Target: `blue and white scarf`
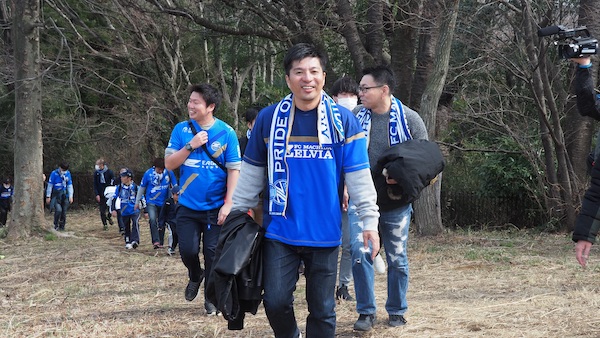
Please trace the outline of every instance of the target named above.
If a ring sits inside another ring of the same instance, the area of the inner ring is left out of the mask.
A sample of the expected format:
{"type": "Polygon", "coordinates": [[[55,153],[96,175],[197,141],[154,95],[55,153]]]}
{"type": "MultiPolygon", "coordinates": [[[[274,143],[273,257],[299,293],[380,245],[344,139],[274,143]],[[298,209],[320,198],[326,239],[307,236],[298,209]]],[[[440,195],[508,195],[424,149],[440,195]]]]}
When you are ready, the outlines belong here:
{"type": "MultiPolygon", "coordinates": [[[[285,216],[287,204],[289,175],[286,155],[290,136],[294,120],[295,108],[292,94],[288,94],[276,107],[273,115],[268,146],[268,176],[270,193],[269,196],[269,215],[285,216]]],[[[317,111],[317,126],[319,145],[333,144],[337,144],[344,141],[344,130],[340,114],[337,106],[331,97],[330,97],[322,90],[321,99],[317,111]]]]}
{"type": "Polygon", "coordinates": [[[150,181],[151,179],[151,184],[156,187],[160,185],[164,174],[165,174],[164,172],[160,174],[156,172],[156,170],[153,166],[153,172],[152,170],[150,181]]]}
{"type": "MultiPolygon", "coordinates": [[[[391,146],[404,142],[412,138],[407,124],[406,117],[404,113],[402,103],[392,95],[391,98],[391,105],[389,126],[388,130],[389,144],[391,146]]],[[[369,145],[371,124],[371,110],[363,107],[356,115],[359,120],[367,138],[367,145],[369,145]]]]}

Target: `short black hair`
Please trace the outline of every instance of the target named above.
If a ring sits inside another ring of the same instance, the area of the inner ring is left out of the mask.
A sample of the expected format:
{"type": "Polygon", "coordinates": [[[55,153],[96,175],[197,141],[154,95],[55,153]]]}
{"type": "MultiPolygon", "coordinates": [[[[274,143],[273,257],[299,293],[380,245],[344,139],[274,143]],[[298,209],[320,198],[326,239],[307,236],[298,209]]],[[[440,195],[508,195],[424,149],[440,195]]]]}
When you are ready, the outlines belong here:
{"type": "Polygon", "coordinates": [[[379,85],[387,85],[392,93],[395,89],[396,85],[396,81],[395,76],[393,70],[389,66],[385,65],[381,65],[373,67],[363,69],[363,75],[370,75],[374,78],[375,82],[379,85]]]}
{"type": "Polygon", "coordinates": [[[313,45],[308,43],[298,43],[291,47],[287,52],[284,58],[284,65],[285,73],[289,76],[293,61],[299,61],[305,58],[310,57],[314,57],[319,58],[320,63],[323,71],[325,71],[327,63],[327,56],[313,45]]]}
{"type": "Polygon", "coordinates": [[[216,112],[221,102],[222,98],[221,94],[216,88],[209,84],[203,83],[205,84],[198,84],[190,86],[189,90],[190,94],[194,92],[201,94],[203,98],[206,103],[206,107],[212,104],[216,105],[213,112],[216,112]]]}
{"type": "Polygon", "coordinates": [[[64,170],[68,170],[69,168],[69,163],[64,161],[60,163],[59,166],[60,168],[64,170]]]}
{"type": "Polygon", "coordinates": [[[153,160],[153,166],[156,168],[165,169],[165,162],[164,158],[160,157],[158,157],[153,160]]]}
{"type": "Polygon", "coordinates": [[[335,81],[332,86],[329,93],[333,96],[337,96],[341,93],[350,93],[358,96],[358,85],[352,77],[348,76],[343,76],[335,81]]]}
{"type": "Polygon", "coordinates": [[[253,121],[257,118],[259,111],[260,110],[256,107],[250,107],[245,111],[244,115],[245,121],[249,123],[253,121]]]}

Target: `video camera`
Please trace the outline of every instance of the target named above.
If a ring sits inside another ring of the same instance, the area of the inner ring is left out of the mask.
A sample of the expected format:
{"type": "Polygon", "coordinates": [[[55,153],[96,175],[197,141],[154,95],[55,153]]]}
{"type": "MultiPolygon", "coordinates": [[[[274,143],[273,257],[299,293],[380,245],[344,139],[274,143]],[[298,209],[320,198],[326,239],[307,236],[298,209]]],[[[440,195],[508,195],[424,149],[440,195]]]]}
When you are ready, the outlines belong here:
{"type": "Polygon", "coordinates": [[[558,46],[558,51],[561,58],[565,59],[590,56],[596,54],[598,45],[597,39],[592,38],[589,32],[585,26],[572,29],[568,29],[560,25],[544,27],[538,30],[538,36],[541,37],[553,35],[557,35],[555,38],[554,44],[558,46]]]}

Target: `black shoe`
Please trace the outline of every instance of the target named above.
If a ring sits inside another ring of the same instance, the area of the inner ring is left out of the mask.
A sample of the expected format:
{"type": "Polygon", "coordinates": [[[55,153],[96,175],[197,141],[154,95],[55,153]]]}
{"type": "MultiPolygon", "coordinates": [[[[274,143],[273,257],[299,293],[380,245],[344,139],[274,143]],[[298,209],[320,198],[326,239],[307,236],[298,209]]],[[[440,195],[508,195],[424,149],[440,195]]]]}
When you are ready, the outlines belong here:
{"type": "Polygon", "coordinates": [[[185,299],[188,301],[193,301],[196,297],[198,293],[200,286],[201,282],[197,282],[189,281],[189,282],[185,290],[185,299]]]}
{"type": "Polygon", "coordinates": [[[221,313],[219,312],[215,305],[209,302],[205,302],[205,308],[207,316],[215,316],[221,313]]]}
{"type": "Polygon", "coordinates": [[[110,225],[114,225],[112,218],[113,217],[107,216],[107,220],[110,225]]]}
{"type": "Polygon", "coordinates": [[[201,284],[204,278],[204,272],[202,269],[198,282],[194,282],[190,280],[185,290],[185,299],[189,301],[191,301],[195,299],[198,293],[201,284]]]}
{"type": "Polygon", "coordinates": [[[403,316],[404,315],[390,315],[389,318],[389,323],[388,321],[389,326],[396,327],[405,325],[407,321],[405,319],[403,316]]]}
{"type": "Polygon", "coordinates": [[[336,291],[336,299],[338,300],[343,299],[341,300],[352,301],[354,300],[352,296],[349,293],[348,288],[347,286],[342,284],[336,291]]]}
{"type": "Polygon", "coordinates": [[[354,330],[361,331],[370,331],[373,327],[376,321],[376,315],[374,314],[368,315],[364,314],[360,314],[358,319],[355,323],[354,326],[354,330]]]}

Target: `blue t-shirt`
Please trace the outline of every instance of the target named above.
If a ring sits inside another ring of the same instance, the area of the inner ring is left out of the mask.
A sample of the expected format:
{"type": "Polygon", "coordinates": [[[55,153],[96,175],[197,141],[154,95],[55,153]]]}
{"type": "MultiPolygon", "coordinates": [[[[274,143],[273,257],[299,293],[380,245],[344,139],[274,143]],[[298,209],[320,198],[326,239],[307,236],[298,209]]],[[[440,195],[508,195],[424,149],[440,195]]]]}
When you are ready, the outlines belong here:
{"type": "Polygon", "coordinates": [[[115,193],[113,197],[113,201],[116,201],[117,196],[120,200],[120,208],[122,216],[128,216],[137,214],[141,213],[139,209],[135,210],[135,204],[138,187],[133,181],[130,185],[121,184],[116,188],[115,193]]]}
{"type": "Polygon", "coordinates": [[[70,185],[72,190],[72,177],[70,172],[68,169],[63,175],[60,170],[61,169],[56,169],[51,172],[48,182],[48,185],[46,193],[46,197],[50,197],[53,190],[56,191],[60,191],[65,190],[65,194],[68,192],[68,188],[70,185]]]}
{"type": "MultiPolygon", "coordinates": [[[[296,246],[331,247],[340,245],[341,233],[341,195],[343,183],[343,173],[369,168],[369,162],[367,152],[366,137],[356,117],[347,109],[338,105],[339,112],[342,120],[345,141],[337,144],[319,146],[317,132],[317,110],[303,111],[296,109],[292,128],[286,153],[286,161],[289,174],[287,207],[285,216],[270,216],[268,210],[270,189],[264,189],[264,216],[263,225],[267,228],[266,237],[296,246]]],[[[244,155],[244,161],[256,166],[266,167],[268,162],[268,140],[270,136],[271,123],[276,104],[263,109],[258,116],[244,155]]],[[[244,188],[238,185],[239,190],[244,188]]]]}
{"type": "Polygon", "coordinates": [[[140,187],[146,188],[145,195],[147,204],[162,206],[168,197],[170,186],[177,185],[176,177],[172,171],[164,169],[162,174],[157,173],[154,166],[146,171],[141,180],[140,187]]]}
{"type": "MultiPolygon", "coordinates": [[[[226,193],[227,173],[211,160],[201,147],[192,151],[180,168],[180,191],[179,204],[193,210],[204,211],[220,208],[224,203],[226,193]]],[[[227,123],[215,118],[215,122],[208,131],[207,149],[217,161],[228,168],[239,166],[241,160],[238,139],[234,130],[227,123]]],[[[193,133],[189,127],[188,120],[177,124],[172,132],[167,148],[176,151],[181,150],[193,137],[193,133]]],[[[192,121],[198,133],[203,130],[196,121],[192,121]]]]}

